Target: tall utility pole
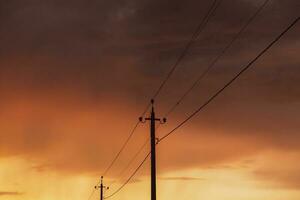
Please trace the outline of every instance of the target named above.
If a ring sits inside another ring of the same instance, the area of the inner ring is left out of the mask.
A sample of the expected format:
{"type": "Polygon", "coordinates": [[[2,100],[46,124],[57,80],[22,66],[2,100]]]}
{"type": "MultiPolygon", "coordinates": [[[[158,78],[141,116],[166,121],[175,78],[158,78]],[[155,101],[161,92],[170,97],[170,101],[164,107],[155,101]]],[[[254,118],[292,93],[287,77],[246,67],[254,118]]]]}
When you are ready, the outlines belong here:
{"type": "Polygon", "coordinates": [[[100,200],[101,200],[105,199],[103,197],[103,189],[109,189],[109,187],[105,187],[103,184],[103,176],[101,176],[100,185],[95,186],[95,189],[100,189],[100,200]]]}
{"type": "Polygon", "coordinates": [[[158,118],[155,118],[154,105],[154,100],[152,99],[151,101],[152,107],[150,115],[150,117],[148,118],[143,119],[143,117],[140,117],[139,120],[144,123],[147,120],[151,121],[150,122],[150,135],[151,153],[151,200],[156,200],[156,145],[158,140],[155,135],[155,122],[158,121],[161,123],[161,124],[166,122],[166,120],[164,117],[162,120],[158,118]]]}

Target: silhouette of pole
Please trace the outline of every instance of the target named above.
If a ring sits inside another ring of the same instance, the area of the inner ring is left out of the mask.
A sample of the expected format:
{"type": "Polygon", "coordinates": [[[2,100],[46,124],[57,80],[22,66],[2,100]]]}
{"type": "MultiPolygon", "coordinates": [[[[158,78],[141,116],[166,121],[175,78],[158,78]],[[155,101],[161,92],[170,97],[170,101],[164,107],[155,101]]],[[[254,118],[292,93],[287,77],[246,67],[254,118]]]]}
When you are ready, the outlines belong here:
{"type": "Polygon", "coordinates": [[[140,117],[140,121],[144,123],[147,120],[151,121],[150,122],[150,136],[151,154],[151,200],[156,200],[156,146],[158,139],[156,138],[155,131],[155,123],[156,121],[160,121],[160,123],[165,123],[167,119],[163,118],[163,120],[162,120],[158,118],[155,118],[154,105],[154,101],[152,98],[151,102],[152,106],[150,116],[150,118],[145,118],[143,121],[143,117],[140,117]]]}
{"type": "Polygon", "coordinates": [[[150,121],[150,125],[151,143],[151,200],[156,200],[156,150],[155,146],[156,144],[155,127],[155,117],[154,108],[152,105],[150,121]]]}
{"type": "Polygon", "coordinates": [[[101,177],[100,191],[100,200],[103,200],[103,177],[101,177]]]}
{"type": "Polygon", "coordinates": [[[99,185],[95,186],[95,189],[100,189],[100,200],[101,200],[105,199],[103,197],[103,189],[109,189],[109,187],[105,187],[103,184],[103,176],[101,176],[100,185],[99,187],[99,185]]]}

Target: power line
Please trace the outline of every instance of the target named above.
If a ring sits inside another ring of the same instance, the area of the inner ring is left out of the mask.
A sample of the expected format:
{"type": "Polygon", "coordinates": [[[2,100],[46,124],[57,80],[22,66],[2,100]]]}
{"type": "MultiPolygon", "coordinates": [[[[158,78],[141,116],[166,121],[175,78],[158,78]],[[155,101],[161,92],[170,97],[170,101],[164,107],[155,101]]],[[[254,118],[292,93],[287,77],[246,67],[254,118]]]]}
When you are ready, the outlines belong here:
{"type": "Polygon", "coordinates": [[[121,187],[120,187],[114,192],[110,195],[103,198],[106,199],[107,199],[115,195],[116,194],[125,187],[134,176],[146,161],[149,156],[150,156],[151,152],[149,152],[143,160],[135,170],[130,176],[122,185],[121,187]]]}
{"type": "MultiPolygon", "coordinates": [[[[191,38],[187,44],[171,69],[164,80],[162,82],[153,96],[154,100],[159,94],[164,86],[181,62],[194,42],[198,37],[205,27],[219,6],[222,0],[214,0],[208,11],[200,23],[197,27],[191,38]]],[[[134,133],[136,129],[139,124],[139,122],[137,122],[134,128],[127,139],[126,140],[122,147],[106,170],[105,169],[104,175],[109,171],[122,152],[125,148],[134,133]]],[[[142,116],[144,116],[144,115],[150,106],[150,104],[148,104],[145,111],[143,112],[142,116]]]]}
{"type": "MultiPolygon", "coordinates": [[[[129,141],[132,137],[136,130],[140,122],[139,120],[138,120],[134,127],[125,141],[125,142],[122,146],[121,148],[112,161],[106,170],[104,171],[103,175],[106,175],[118,158],[122,152],[125,148],[129,141]]],[[[149,108],[151,104],[152,103],[148,103],[146,107],[142,113],[141,115],[142,115],[143,117],[149,108]]],[[[88,200],[90,200],[93,195],[95,191],[95,188],[91,193],[89,197],[88,196],[88,200]]],[[[99,185],[100,184],[99,180],[96,185],[99,185]]]]}
{"type": "MultiPolygon", "coordinates": [[[[161,138],[159,140],[158,144],[169,136],[191,119],[202,110],[211,102],[218,96],[228,87],[236,80],[248,69],[265,53],[283,36],[299,21],[300,17],[298,17],[282,32],[266,47],[252,60],[240,71],[228,82],[220,89],[213,95],[203,104],[187,118],[178,125],[173,129],[161,138]]],[[[145,162],[151,153],[152,152],[149,152],[140,164],[121,187],[112,194],[104,198],[106,199],[111,197],[118,193],[122,188],[124,188],[141,167],[145,162]]]]}
{"type": "MultiPolygon", "coordinates": [[[[141,145],[137,152],[134,155],[127,164],[120,172],[118,175],[118,177],[121,177],[130,166],[135,160],[137,157],[145,147],[147,144],[148,141],[149,143],[150,138],[147,138],[143,144],[144,145],[141,145]]],[[[112,182],[109,186],[111,189],[111,187],[116,181],[116,180],[112,182]]],[[[158,130],[161,124],[160,122],[156,128],[156,130],[158,130]]]]}
{"type": "MultiPolygon", "coordinates": [[[[177,60],[174,65],[171,69],[167,76],[162,82],[158,89],[155,93],[153,97],[154,100],[158,95],[164,86],[175,70],[178,66],[179,64],[187,53],[189,49],[193,43],[197,38],[204,28],[209,21],[211,16],[212,16],[220,4],[221,0],[220,1],[216,0],[214,0],[208,11],[205,16],[201,22],[198,26],[196,30],[193,34],[191,39],[190,40],[187,44],[182,53],[177,60]]],[[[121,153],[122,152],[132,136],[139,123],[138,121],[137,123],[133,130],[125,142],[121,149],[116,156],[105,172],[104,174],[104,176],[109,169],[110,169],[121,153]]],[[[145,112],[143,112],[142,116],[144,116],[150,105],[150,103],[149,103],[146,108],[145,112]]],[[[143,146],[145,146],[146,142],[145,144],[143,146]]],[[[144,147],[140,148],[142,149],[144,147]]]]}
{"type": "MultiPolygon", "coordinates": [[[[192,37],[175,63],[166,77],[158,88],[153,97],[153,99],[155,99],[161,91],[164,86],[180,63],[187,53],[189,49],[193,43],[197,38],[204,28],[220,4],[221,0],[214,0],[208,11],[203,19],[196,29],[192,36],[192,37]]],[[[112,167],[123,151],[132,137],[136,130],[140,122],[138,121],[135,125],[134,127],[125,141],[121,148],[112,161],[108,166],[104,172],[103,175],[104,177],[112,167]]],[[[145,110],[142,114],[143,117],[145,113],[146,113],[150,106],[149,102],[145,110]]]]}
{"type": "MultiPolygon", "coordinates": [[[[97,189],[93,189],[91,193],[88,198],[88,200],[90,200],[94,194],[96,190],[97,189]]],[[[98,184],[97,183],[97,185],[98,185],[98,184]]]]}
{"type": "MultiPolygon", "coordinates": [[[[185,120],[182,122],[171,131],[160,139],[159,141],[163,140],[183,125],[193,117],[201,110],[213,100],[224,90],[230,85],[245,71],[258,59],[270,48],[295,24],[296,24],[299,19],[298,17],[297,20],[280,35],[266,48],[253,60],[241,71],[222,88],[198,109],[193,113],[185,120]]],[[[179,63],[185,55],[187,51],[191,44],[191,42],[189,42],[183,53],[179,58],[164,81],[163,81],[161,85],[158,89],[154,96],[154,98],[157,96],[167,81],[175,70],[179,63]]],[[[105,172],[105,175],[108,170],[109,170],[125,147],[136,129],[139,123],[140,122],[138,122],[131,133],[127,140],[125,142],[121,149],[111,164],[105,172]]],[[[241,30],[237,35],[237,36],[225,49],[225,51],[230,47],[232,43],[241,33],[255,17],[261,9],[265,6],[268,1],[265,1],[265,2],[262,6],[248,22],[241,30]]],[[[149,153],[140,165],[123,185],[111,195],[106,198],[108,198],[115,194],[123,188],[130,180],[135,174],[145,161],[148,157],[150,153],[149,153]]],[[[218,56],[216,60],[217,60],[222,56],[218,56]]],[[[224,54],[224,49],[221,54],[220,55],[224,54]]],[[[214,6],[216,1],[214,1],[213,8],[214,6]]],[[[148,105],[147,108],[148,110],[148,105]]]]}
{"type": "MultiPolygon", "coordinates": [[[[127,138],[119,151],[114,158],[110,164],[106,169],[103,174],[104,177],[108,172],[119,157],[120,155],[123,151],[134,134],[137,128],[140,123],[140,121],[138,120],[135,125],[134,127],[127,138]]],[[[149,108],[150,107],[150,103],[148,103],[148,104],[142,113],[141,116],[144,116],[145,114],[149,108]]]]}
{"type": "MultiPolygon", "coordinates": [[[[166,78],[162,83],[156,92],[153,97],[156,98],[166,83],[186,54],[187,54],[188,50],[196,39],[202,31],[203,29],[209,21],[210,17],[212,16],[219,5],[221,1],[214,0],[211,6],[203,19],[192,36],[190,40],[187,44],[182,53],[175,63],[173,67],[171,69],[166,78]]],[[[253,16],[252,16],[242,29],[239,32],[233,40],[229,43],[227,47],[225,47],[221,53],[212,63],[205,71],[196,81],[191,87],[167,113],[166,116],[170,114],[192,90],[202,78],[219,59],[230,47],[232,44],[246,28],[267,3],[270,0],[266,0],[253,16]]],[[[129,141],[131,139],[139,124],[139,120],[132,130],[119,151],[114,158],[108,167],[104,172],[103,175],[106,175],[118,158],[122,152],[125,148],[129,141]]],[[[123,174],[124,172],[131,164],[144,147],[145,146],[147,141],[146,141],[134,156],[128,164],[120,174],[123,174]]],[[[142,114],[143,117],[149,108],[150,106],[150,102],[146,107],[142,114]]],[[[92,196],[94,192],[94,190],[91,195],[92,196]]]]}
{"type": "Polygon", "coordinates": [[[161,91],[164,86],[179,65],[180,63],[186,55],[189,49],[192,45],[194,41],[198,38],[199,34],[201,33],[220,4],[222,0],[214,0],[208,11],[200,23],[197,27],[191,38],[187,44],[171,69],[164,80],[163,80],[161,84],[156,91],[153,96],[152,99],[156,99],[156,98],[161,91]]]}
{"type": "Polygon", "coordinates": [[[168,133],[158,140],[160,142],[176,131],[176,130],[182,126],[192,118],[199,112],[203,109],[218,96],[228,87],[236,80],[238,79],[240,75],[241,75],[248,69],[268,50],[288,31],[299,21],[299,17],[294,21],[282,32],[266,47],[250,62],[239,72],[228,82],[220,89],[213,95],[203,104],[187,118],[184,120],[178,125],[168,133]]]}
{"type": "Polygon", "coordinates": [[[118,158],[122,152],[125,148],[131,138],[132,137],[140,122],[137,122],[127,138],[121,148],[112,161],[106,170],[104,171],[103,175],[104,177],[111,168],[118,158]]]}
{"type": "MultiPolygon", "coordinates": [[[[187,53],[189,49],[193,43],[197,38],[204,28],[209,21],[211,16],[212,16],[222,0],[218,1],[219,0],[214,0],[208,11],[203,19],[192,36],[192,37],[185,47],[183,51],[169,72],[166,77],[162,82],[153,96],[153,99],[155,99],[161,91],[164,86],[176,69],[180,63],[187,53]]],[[[112,161],[108,166],[104,172],[103,175],[104,177],[112,167],[123,151],[134,134],[140,122],[141,121],[137,121],[137,122],[122,146],[112,161]]],[[[144,116],[151,104],[149,102],[146,107],[141,116],[144,116]]],[[[92,195],[93,195],[94,191],[90,194],[89,200],[92,195]]]]}
{"type": "Polygon", "coordinates": [[[143,144],[132,158],[128,163],[124,169],[120,172],[120,176],[124,174],[124,173],[133,162],[141,152],[147,144],[147,143],[149,140],[148,138],[143,144]]]}
{"type": "MultiPolygon", "coordinates": [[[[139,149],[130,160],[127,164],[118,175],[118,177],[121,177],[129,167],[135,160],[137,157],[141,152],[144,148],[149,140],[149,138],[147,138],[147,139],[139,149]]],[[[115,181],[111,183],[112,184],[108,186],[111,188],[111,187],[116,181],[115,181]]]]}
{"type": "MultiPolygon", "coordinates": [[[[118,177],[121,177],[130,166],[135,160],[137,157],[145,147],[147,144],[148,141],[149,143],[149,138],[147,138],[143,144],[144,145],[141,145],[137,152],[134,155],[127,164],[120,172],[118,175],[118,177]]],[[[116,180],[112,182],[110,186],[109,184],[110,189],[111,187],[116,181],[116,180]]],[[[156,130],[158,130],[160,126],[160,124],[158,124],[158,127],[157,125],[156,130]]]]}
{"type": "Polygon", "coordinates": [[[220,53],[208,66],[198,77],[188,89],[179,99],[169,110],[165,115],[166,117],[170,115],[176,108],[176,107],[180,105],[181,103],[196,86],[208,73],[215,65],[219,60],[227,51],[240,36],[245,30],[249,25],[256,17],[267,4],[269,1],[270,0],[265,0],[263,3],[256,11],[247,21],[242,27],[239,31],[233,38],[223,49],[220,53]]]}

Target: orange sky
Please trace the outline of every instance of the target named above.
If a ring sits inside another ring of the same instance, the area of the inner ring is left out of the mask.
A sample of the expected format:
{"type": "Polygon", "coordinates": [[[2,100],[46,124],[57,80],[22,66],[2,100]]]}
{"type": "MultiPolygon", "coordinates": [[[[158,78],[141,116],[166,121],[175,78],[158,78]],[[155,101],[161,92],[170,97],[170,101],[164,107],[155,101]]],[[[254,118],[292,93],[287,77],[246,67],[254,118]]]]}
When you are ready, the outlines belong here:
{"type": "MultiPolygon", "coordinates": [[[[128,2],[84,1],[79,0],[62,2],[54,0],[21,2],[17,0],[0,3],[0,32],[0,93],[0,200],[48,200],[87,199],[94,186],[105,169],[119,150],[149,99],[167,73],[201,17],[209,6],[209,2],[192,0],[186,2],[161,0],[136,0],[128,2]]],[[[300,200],[300,144],[300,96],[299,83],[300,77],[299,38],[300,26],[297,25],[244,75],[202,112],[164,141],[157,146],[158,199],[255,200],[267,199],[278,200],[300,200]]],[[[228,80],[298,15],[300,6],[298,0],[271,0],[269,4],[209,74],[202,81],[157,131],[160,138],[185,118],[228,80]]],[[[255,10],[263,1],[230,0],[222,3],[213,18],[158,97],[155,105],[158,116],[162,117],[192,83],[255,10]]],[[[140,124],[125,150],[105,178],[105,183],[112,186],[105,194],[110,194],[122,184],[143,158],[149,149],[149,144],[120,178],[119,173],[149,136],[149,124],[140,124]]],[[[150,164],[148,160],[130,183],[112,199],[149,199],[150,186],[149,171],[150,164]]],[[[98,199],[98,193],[94,193],[92,200],[98,199]]]]}

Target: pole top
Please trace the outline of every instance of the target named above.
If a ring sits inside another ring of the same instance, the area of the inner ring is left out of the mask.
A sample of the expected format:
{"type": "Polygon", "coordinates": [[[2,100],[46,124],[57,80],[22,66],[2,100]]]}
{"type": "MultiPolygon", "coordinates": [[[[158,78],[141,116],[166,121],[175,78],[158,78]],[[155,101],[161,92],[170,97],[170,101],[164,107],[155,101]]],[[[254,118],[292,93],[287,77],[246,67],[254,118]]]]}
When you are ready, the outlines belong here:
{"type": "Polygon", "coordinates": [[[151,99],[152,111],[153,113],[154,111],[154,99],[151,99]]]}

